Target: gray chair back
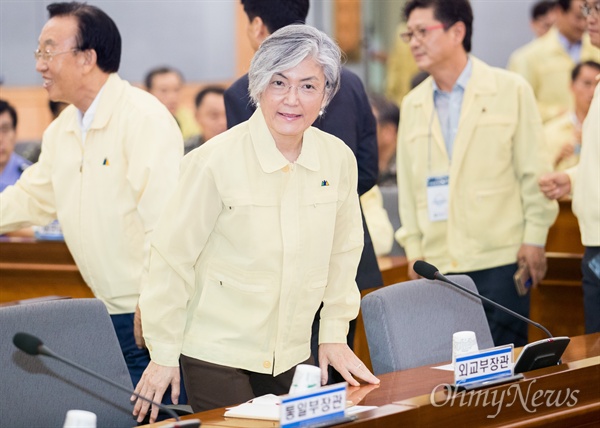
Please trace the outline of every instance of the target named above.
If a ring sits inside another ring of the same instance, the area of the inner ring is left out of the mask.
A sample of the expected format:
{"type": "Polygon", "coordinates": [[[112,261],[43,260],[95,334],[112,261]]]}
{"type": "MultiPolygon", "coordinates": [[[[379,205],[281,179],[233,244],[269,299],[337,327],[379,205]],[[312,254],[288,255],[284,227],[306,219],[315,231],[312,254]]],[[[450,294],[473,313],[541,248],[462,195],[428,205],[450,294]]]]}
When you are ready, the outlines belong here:
{"type": "MultiPolygon", "coordinates": [[[[395,233],[400,228],[401,224],[399,215],[398,194],[398,188],[395,186],[380,186],[380,190],[381,190],[384,208],[387,212],[395,233]]],[[[404,256],[405,254],[404,250],[394,238],[394,242],[389,256],[404,256]]]]}
{"type": "MultiPolygon", "coordinates": [[[[455,332],[467,330],[475,332],[479,349],[485,349],[494,346],[491,334],[481,301],[445,283],[423,279],[419,279],[384,287],[367,295],[362,299],[361,308],[371,360],[375,374],[379,374],[448,361],[452,359],[452,336],[455,332]]],[[[477,292],[476,286],[468,276],[459,275],[447,277],[473,291],[477,292]]]]}
{"type": "Polygon", "coordinates": [[[50,349],[59,355],[97,372],[132,390],[132,383],[111,320],[103,303],[96,299],[70,299],[28,304],[0,308],[0,423],[0,427],[12,428],[23,427],[62,427],[68,410],[73,409],[87,410],[97,414],[97,427],[129,427],[137,425],[131,414],[133,407],[129,401],[129,394],[94,378],[50,357],[29,355],[16,348],[12,342],[14,335],[20,331],[36,336],[50,349]]]}

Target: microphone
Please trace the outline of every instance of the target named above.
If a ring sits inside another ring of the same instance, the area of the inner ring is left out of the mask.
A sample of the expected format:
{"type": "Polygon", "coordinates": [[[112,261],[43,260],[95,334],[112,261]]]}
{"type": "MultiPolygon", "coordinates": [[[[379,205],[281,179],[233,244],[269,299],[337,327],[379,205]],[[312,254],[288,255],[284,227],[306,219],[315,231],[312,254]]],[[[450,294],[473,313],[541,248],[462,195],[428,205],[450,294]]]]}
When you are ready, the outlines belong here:
{"type": "Polygon", "coordinates": [[[55,353],[43,344],[41,340],[35,336],[26,333],[21,332],[14,334],[13,343],[17,348],[26,353],[33,356],[44,355],[53,358],[81,371],[90,375],[95,378],[108,383],[119,389],[137,397],[159,408],[177,421],[166,428],[195,428],[200,427],[200,421],[197,419],[182,421],[175,411],[162,404],[149,399],[126,387],[121,385],[105,376],[95,372],[63,357],[55,353]]]}
{"type": "Polygon", "coordinates": [[[552,334],[543,326],[519,314],[504,306],[499,304],[484,296],[477,294],[457,283],[450,280],[440,273],[436,267],[422,260],[417,260],[414,265],[414,271],[421,276],[427,279],[434,280],[438,280],[450,284],[471,295],[482,300],[503,311],[521,320],[542,330],[549,338],[553,338],[552,334]]]}
{"type": "Polygon", "coordinates": [[[528,344],[524,347],[515,364],[514,369],[514,373],[520,373],[561,363],[561,357],[570,340],[568,337],[558,337],[554,338],[550,332],[540,324],[529,319],[484,296],[478,294],[447,278],[434,266],[422,260],[417,260],[414,264],[413,268],[416,273],[425,278],[431,280],[438,280],[450,284],[464,292],[481,300],[543,331],[549,338],[528,344]]]}

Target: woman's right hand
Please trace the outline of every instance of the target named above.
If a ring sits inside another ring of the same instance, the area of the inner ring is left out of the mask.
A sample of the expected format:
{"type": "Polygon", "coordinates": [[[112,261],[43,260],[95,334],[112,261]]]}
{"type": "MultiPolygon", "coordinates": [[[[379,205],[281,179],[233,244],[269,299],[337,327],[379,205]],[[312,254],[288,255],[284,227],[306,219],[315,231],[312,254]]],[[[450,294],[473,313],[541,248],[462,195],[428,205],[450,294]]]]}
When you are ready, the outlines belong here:
{"type": "MultiPolygon", "coordinates": [[[[173,404],[177,404],[180,393],[180,376],[179,367],[162,366],[151,361],[142,376],[135,389],[136,393],[148,399],[160,403],[167,388],[171,384],[171,399],[173,404]]],[[[138,423],[143,421],[150,407],[150,403],[137,397],[133,394],[129,400],[136,401],[133,411],[133,417],[137,416],[138,423]]],[[[152,406],[150,418],[150,423],[155,423],[160,408],[152,406]]]]}

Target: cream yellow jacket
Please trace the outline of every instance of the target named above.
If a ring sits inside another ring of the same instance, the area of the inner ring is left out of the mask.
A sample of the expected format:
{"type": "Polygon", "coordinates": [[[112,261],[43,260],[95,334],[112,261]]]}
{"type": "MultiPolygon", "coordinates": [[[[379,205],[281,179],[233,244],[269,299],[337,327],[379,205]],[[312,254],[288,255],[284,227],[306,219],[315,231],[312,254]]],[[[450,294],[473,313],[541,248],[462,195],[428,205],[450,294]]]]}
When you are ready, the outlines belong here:
{"type": "Polygon", "coordinates": [[[384,206],[382,193],[378,185],[375,185],[367,192],[360,196],[360,202],[365,219],[373,244],[375,252],[377,256],[384,256],[390,253],[393,246],[394,238],[394,231],[393,226],[390,221],[389,216],[384,206]]]}
{"type": "Polygon", "coordinates": [[[522,243],[544,245],[548,229],[555,220],[558,210],[556,202],[547,200],[539,190],[537,180],[541,174],[551,170],[548,159],[539,155],[544,152],[541,122],[530,87],[521,77],[509,72],[491,67],[473,57],[473,72],[465,90],[459,126],[454,143],[452,162],[449,161],[433,102],[432,77],[409,93],[402,104],[397,156],[400,218],[402,226],[395,236],[405,249],[408,259],[422,258],[434,264],[443,272],[464,272],[496,267],[515,262],[518,250],[522,243]],[[430,222],[428,217],[426,179],[431,174],[436,175],[449,173],[449,212],[447,221],[430,222]]]}
{"type": "Polygon", "coordinates": [[[551,162],[556,171],[563,171],[576,165],[579,161],[579,154],[574,153],[563,159],[557,165],[556,161],[562,150],[565,145],[569,144],[574,146],[581,143],[577,138],[576,131],[577,129],[574,120],[575,113],[571,110],[549,121],[544,124],[544,132],[546,144],[546,148],[551,162]]]}
{"type": "MultiPolygon", "coordinates": [[[[509,60],[508,69],[522,75],[532,86],[543,121],[545,122],[573,108],[573,97],[570,90],[571,72],[576,64],[567,53],[560,43],[558,30],[554,27],[543,36],[532,41],[515,52],[509,60]]],[[[591,44],[588,33],[583,35],[580,62],[589,60],[600,61],[600,51],[591,44]]]]}
{"type": "Polygon", "coordinates": [[[208,141],[184,157],[179,184],[158,225],[152,241],[150,281],[141,293],[140,302],[144,335],[153,361],[165,366],[177,366],[180,354],[211,363],[263,373],[278,375],[310,357],[311,323],[322,301],[319,343],[345,343],[349,323],[358,313],[360,297],[355,278],[363,244],[363,231],[357,191],[357,165],[352,151],[338,138],[311,127],[304,132],[302,150],[296,162],[290,164],[278,150],[262,115],[258,108],[250,119],[208,141]]]}
{"type": "Polygon", "coordinates": [[[142,284],[147,276],[151,235],[159,216],[176,184],[183,147],[183,140],[176,122],[166,108],[151,95],[112,74],[104,85],[94,119],[83,144],[76,108],[70,105],[44,132],[40,160],[25,171],[18,182],[0,194],[0,233],[34,224],[43,225],[58,217],[68,247],[85,281],[96,296],[104,302],[111,314],[130,313],[134,311],[142,284]]]}
{"type": "Polygon", "coordinates": [[[191,137],[196,135],[201,134],[201,130],[198,124],[195,119],[193,111],[188,108],[184,106],[180,106],[176,111],[175,118],[178,124],[184,139],[184,141],[191,137]]]}
{"type": "Polygon", "coordinates": [[[583,245],[587,247],[600,247],[600,83],[596,87],[593,100],[583,125],[582,134],[582,145],[579,165],[566,172],[571,176],[573,193],[573,210],[578,219],[583,245]]]}

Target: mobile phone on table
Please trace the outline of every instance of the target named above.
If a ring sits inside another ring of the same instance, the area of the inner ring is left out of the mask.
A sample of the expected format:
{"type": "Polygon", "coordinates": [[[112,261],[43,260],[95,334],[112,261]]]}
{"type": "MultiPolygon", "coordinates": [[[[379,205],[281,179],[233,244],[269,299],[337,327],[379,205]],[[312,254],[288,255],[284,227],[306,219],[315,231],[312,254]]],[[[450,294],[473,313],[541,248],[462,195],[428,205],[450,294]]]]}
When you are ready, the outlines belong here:
{"type": "Polygon", "coordinates": [[[519,296],[523,296],[527,294],[532,284],[532,279],[529,270],[528,266],[524,264],[525,265],[520,265],[518,269],[515,273],[513,277],[516,289],[519,296]]]}

